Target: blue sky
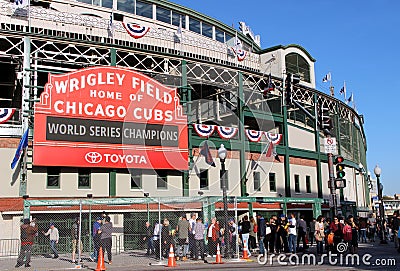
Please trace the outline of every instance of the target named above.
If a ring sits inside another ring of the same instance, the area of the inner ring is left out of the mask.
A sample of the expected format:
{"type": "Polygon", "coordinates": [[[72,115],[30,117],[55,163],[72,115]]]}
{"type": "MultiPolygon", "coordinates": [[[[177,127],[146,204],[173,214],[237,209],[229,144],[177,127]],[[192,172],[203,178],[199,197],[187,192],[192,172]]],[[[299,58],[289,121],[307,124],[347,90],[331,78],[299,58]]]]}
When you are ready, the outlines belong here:
{"type": "Polygon", "coordinates": [[[372,174],[376,163],[382,168],[381,181],[384,186],[384,194],[393,195],[400,192],[399,175],[400,166],[396,157],[400,156],[400,144],[396,143],[397,136],[400,136],[400,129],[396,119],[400,114],[395,110],[400,108],[400,70],[396,63],[400,61],[399,41],[400,37],[400,1],[392,0],[366,1],[356,0],[308,0],[302,1],[294,0],[278,1],[252,0],[248,1],[228,0],[172,0],[172,2],[188,7],[237,28],[239,21],[245,21],[252,29],[255,34],[261,35],[261,45],[263,49],[278,45],[298,44],[305,48],[316,60],[315,67],[318,90],[329,94],[329,83],[322,83],[322,79],[329,70],[332,75],[332,84],[335,88],[335,96],[339,97],[339,91],[345,79],[348,96],[353,92],[356,108],[360,114],[364,114],[365,122],[364,126],[368,149],[367,153],[368,169],[372,174]]]}

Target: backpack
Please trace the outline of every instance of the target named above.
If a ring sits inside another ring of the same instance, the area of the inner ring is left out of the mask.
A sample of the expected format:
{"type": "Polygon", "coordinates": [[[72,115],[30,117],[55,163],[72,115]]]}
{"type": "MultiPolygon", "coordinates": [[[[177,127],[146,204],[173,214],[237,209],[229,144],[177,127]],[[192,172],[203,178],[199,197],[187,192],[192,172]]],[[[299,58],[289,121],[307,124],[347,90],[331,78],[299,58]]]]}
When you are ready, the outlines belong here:
{"type": "Polygon", "coordinates": [[[330,233],[327,238],[328,245],[333,245],[334,243],[334,234],[332,233],[330,233]]]}
{"type": "Polygon", "coordinates": [[[349,225],[345,225],[343,228],[343,238],[345,241],[349,241],[352,240],[352,227],[349,225]]]}

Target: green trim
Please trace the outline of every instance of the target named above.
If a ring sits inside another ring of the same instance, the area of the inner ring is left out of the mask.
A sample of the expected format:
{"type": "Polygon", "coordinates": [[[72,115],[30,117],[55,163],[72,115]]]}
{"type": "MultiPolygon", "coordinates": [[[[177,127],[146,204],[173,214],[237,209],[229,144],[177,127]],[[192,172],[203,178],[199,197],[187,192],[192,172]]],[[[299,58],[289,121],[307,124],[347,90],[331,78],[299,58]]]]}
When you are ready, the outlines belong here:
{"type": "MultiPolygon", "coordinates": [[[[283,109],[283,129],[284,145],[285,143],[284,150],[284,159],[285,179],[285,197],[291,197],[290,168],[289,146],[288,129],[288,122],[287,120],[288,116],[287,107],[288,107],[285,103],[285,105],[282,104],[283,109]]],[[[283,81],[282,89],[285,89],[285,81],[283,81]]],[[[283,103],[284,103],[284,96],[282,99],[282,103],[283,103]]]]}
{"type": "Polygon", "coordinates": [[[112,66],[116,66],[116,59],[117,53],[115,52],[117,52],[115,48],[110,48],[110,65],[112,66]]]}
{"type": "MultiPolygon", "coordinates": [[[[187,64],[186,60],[182,60],[181,62],[182,68],[182,85],[186,87],[183,91],[184,95],[182,95],[183,101],[185,103],[186,107],[186,112],[188,120],[188,143],[189,161],[188,166],[190,170],[191,168],[193,163],[192,146],[192,126],[190,122],[191,120],[191,116],[189,116],[189,115],[191,111],[191,88],[187,88],[187,64]]],[[[189,180],[190,176],[189,174],[189,170],[185,170],[183,173],[182,182],[183,192],[182,190],[184,198],[189,196],[189,180]]]]}
{"type": "MultiPolygon", "coordinates": [[[[314,101],[314,105],[315,127],[314,131],[315,145],[316,150],[317,154],[317,160],[316,158],[317,164],[317,184],[318,198],[323,198],[323,189],[322,178],[321,157],[321,153],[320,155],[321,150],[320,141],[320,137],[319,133],[320,133],[318,125],[318,113],[316,109],[318,102],[318,97],[316,93],[314,93],[313,97],[314,101]]],[[[313,209],[314,217],[316,217],[321,214],[321,210],[319,209],[313,209]]]]}
{"type": "Polygon", "coordinates": [[[239,128],[240,148],[240,178],[241,192],[241,196],[245,196],[247,192],[246,179],[246,151],[245,142],[244,119],[243,109],[244,107],[244,97],[243,78],[243,74],[240,72],[238,72],[238,99],[237,103],[238,103],[237,107],[238,107],[239,128]]]}
{"type": "Polygon", "coordinates": [[[297,44],[290,44],[285,46],[283,45],[278,45],[265,49],[262,50],[257,53],[262,54],[279,50],[280,49],[284,50],[288,49],[292,47],[296,48],[302,51],[308,56],[311,61],[316,62],[316,61],[305,48],[297,44]]]}
{"type": "Polygon", "coordinates": [[[116,170],[110,170],[109,175],[109,196],[112,197],[116,196],[116,170]]]}

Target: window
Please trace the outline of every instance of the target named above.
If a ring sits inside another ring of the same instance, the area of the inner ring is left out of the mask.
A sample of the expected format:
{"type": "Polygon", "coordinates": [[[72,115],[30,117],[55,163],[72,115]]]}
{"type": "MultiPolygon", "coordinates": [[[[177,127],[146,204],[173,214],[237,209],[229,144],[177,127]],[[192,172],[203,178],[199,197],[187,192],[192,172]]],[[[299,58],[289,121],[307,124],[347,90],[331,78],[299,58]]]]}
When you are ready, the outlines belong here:
{"type": "Polygon", "coordinates": [[[208,190],[209,188],[208,174],[208,170],[206,169],[201,169],[200,172],[200,189],[203,190],[208,190]]]}
{"type": "Polygon", "coordinates": [[[121,11],[130,13],[134,14],[134,0],[117,0],[117,9],[121,11]]]}
{"type": "Polygon", "coordinates": [[[224,36],[224,32],[221,30],[217,28],[215,28],[215,39],[220,42],[224,43],[225,41],[224,36]]]}
{"type": "Polygon", "coordinates": [[[213,31],[212,26],[207,24],[203,22],[202,25],[202,35],[210,38],[213,38],[213,31]]]}
{"type": "Polygon", "coordinates": [[[98,6],[100,6],[108,8],[112,8],[113,1],[111,0],[78,0],[78,2],[90,4],[98,6]]]}
{"type": "Polygon", "coordinates": [[[186,16],[179,13],[177,13],[173,11],[172,12],[172,25],[179,26],[180,22],[181,19],[182,21],[182,28],[185,29],[185,22],[186,16]]]}
{"type": "Polygon", "coordinates": [[[153,10],[152,12],[153,5],[148,3],[140,2],[142,1],[137,1],[136,4],[136,15],[143,16],[143,17],[152,18],[153,16],[153,10]]]}
{"type": "Polygon", "coordinates": [[[81,168],[79,169],[78,170],[78,189],[85,188],[91,188],[91,170],[86,168],[81,168]]]}
{"type": "Polygon", "coordinates": [[[295,191],[296,193],[300,193],[300,180],[299,175],[294,175],[295,179],[295,191]]]}
{"type": "Polygon", "coordinates": [[[139,170],[131,170],[131,186],[130,184],[131,189],[142,189],[142,172],[139,170]]]}
{"type": "Polygon", "coordinates": [[[310,176],[306,176],[306,193],[311,193],[311,178],[310,176]]]}
{"type": "Polygon", "coordinates": [[[260,173],[261,172],[253,172],[253,187],[254,191],[261,191],[260,173]]]}
{"type": "Polygon", "coordinates": [[[306,82],[311,82],[310,79],[310,67],[307,61],[303,57],[296,53],[290,53],[285,56],[285,61],[287,72],[290,73],[298,74],[300,75],[300,79],[306,82]]]}
{"type": "Polygon", "coordinates": [[[157,189],[164,189],[164,190],[168,188],[167,177],[167,171],[157,171],[157,189]]]}
{"type": "Polygon", "coordinates": [[[102,7],[111,8],[113,7],[113,0],[102,0],[101,3],[102,1],[101,5],[102,7]]]}
{"type": "Polygon", "coordinates": [[[192,18],[189,18],[189,30],[197,33],[201,34],[201,28],[200,21],[196,20],[192,18]]]}
{"type": "Polygon", "coordinates": [[[220,170],[220,188],[223,189],[223,185],[225,181],[226,188],[228,191],[229,187],[228,171],[229,170],[225,170],[225,174],[222,174],[222,170],[220,170]]]}
{"type": "Polygon", "coordinates": [[[47,170],[47,188],[60,188],[60,168],[56,167],[48,167],[47,170]]]}
{"type": "Polygon", "coordinates": [[[270,192],[276,192],[276,177],[275,173],[269,173],[269,182],[270,192]]]}
{"type": "Polygon", "coordinates": [[[157,6],[156,9],[156,20],[170,24],[171,24],[171,10],[165,9],[157,6]]]}

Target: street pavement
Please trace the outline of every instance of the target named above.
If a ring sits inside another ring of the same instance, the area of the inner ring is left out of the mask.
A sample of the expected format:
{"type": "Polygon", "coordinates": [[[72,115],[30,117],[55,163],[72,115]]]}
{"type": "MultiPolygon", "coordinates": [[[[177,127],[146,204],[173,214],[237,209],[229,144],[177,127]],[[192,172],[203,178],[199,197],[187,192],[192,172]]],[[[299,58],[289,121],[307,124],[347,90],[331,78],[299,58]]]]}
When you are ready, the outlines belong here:
{"type": "MultiPolygon", "coordinates": [[[[266,264],[260,264],[255,253],[248,260],[226,259],[222,258],[223,264],[215,264],[215,258],[208,257],[207,262],[190,260],[184,261],[177,261],[177,267],[166,267],[167,263],[167,258],[161,262],[153,258],[146,257],[144,251],[131,251],[113,255],[112,264],[107,264],[107,255],[105,255],[105,269],[111,271],[117,271],[166,270],[170,269],[177,270],[211,270],[215,269],[224,270],[270,270],[279,270],[286,269],[299,271],[312,270],[383,270],[387,271],[392,270],[400,270],[400,254],[394,248],[393,241],[385,245],[376,242],[372,243],[360,244],[358,259],[348,254],[326,256],[321,260],[320,256],[316,257],[314,263],[312,260],[316,250],[315,245],[309,249],[307,253],[272,255],[268,255],[266,264]]],[[[89,270],[96,270],[97,263],[91,261],[87,255],[83,254],[81,265],[76,265],[71,262],[70,255],[62,255],[57,259],[53,259],[49,256],[32,256],[31,267],[24,267],[15,268],[16,258],[0,258],[0,270],[18,270],[53,271],[78,269],[89,270]]]]}

